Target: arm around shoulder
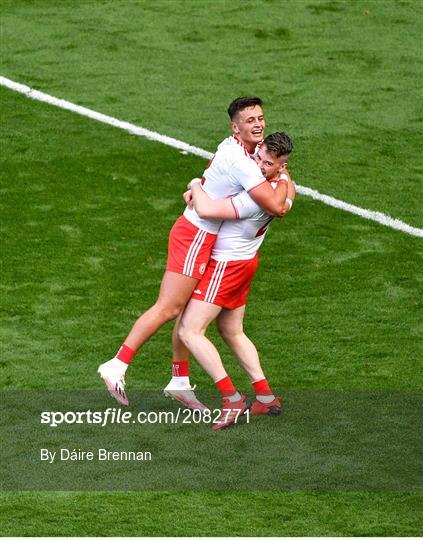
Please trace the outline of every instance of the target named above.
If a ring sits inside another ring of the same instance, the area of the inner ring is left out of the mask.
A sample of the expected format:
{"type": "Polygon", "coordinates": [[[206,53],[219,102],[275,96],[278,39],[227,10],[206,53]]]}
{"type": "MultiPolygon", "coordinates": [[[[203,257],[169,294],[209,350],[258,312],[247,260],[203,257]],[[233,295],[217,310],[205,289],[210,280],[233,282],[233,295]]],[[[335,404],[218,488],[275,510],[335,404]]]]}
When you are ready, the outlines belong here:
{"type": "Polygon", "coordinates": [[[276,188],[274,190],[268,181],[266,181],[249,191],[249,194],[254,201],[266,212],[271,216],[276,217],[281,217],[284,213],[284,206],[288,189],[287,182],[279,182],[276,188]]]}
{"type": "Polygon", "coordinates": [[[191,185],[193,205],[199,217],[205,219],[236,219],[236,213],[230,198],[213,200],[206,193],[198,182],[191,185]]]}

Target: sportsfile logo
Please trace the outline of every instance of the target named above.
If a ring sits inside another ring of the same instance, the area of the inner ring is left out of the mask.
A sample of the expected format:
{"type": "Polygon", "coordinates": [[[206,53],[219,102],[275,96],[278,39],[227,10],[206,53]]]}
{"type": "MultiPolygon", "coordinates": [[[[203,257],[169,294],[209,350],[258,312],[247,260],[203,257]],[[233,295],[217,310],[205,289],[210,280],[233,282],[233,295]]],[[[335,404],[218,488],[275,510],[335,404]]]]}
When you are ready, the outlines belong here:
{"type": "Polygon", "coordinates": [[[183,409],[179,408],[175,411],[140,411],[134,415],[131,411],[124,411],[118,408],[108,408],[103,411],[94,411],[90,410],[84,411],[42,411],[40,417],[40,423],[49,427],[55,428],[62,425],[70,425],[81,424],[96,425],[103,427],[110,425],[114,425],[176,424],[188,425],[193,424],[215,424],[237,423],[241,416],[249,423],[250,419],[250,414],[248,410],[233,408],[227,409],[199,410],[183,409]]]}

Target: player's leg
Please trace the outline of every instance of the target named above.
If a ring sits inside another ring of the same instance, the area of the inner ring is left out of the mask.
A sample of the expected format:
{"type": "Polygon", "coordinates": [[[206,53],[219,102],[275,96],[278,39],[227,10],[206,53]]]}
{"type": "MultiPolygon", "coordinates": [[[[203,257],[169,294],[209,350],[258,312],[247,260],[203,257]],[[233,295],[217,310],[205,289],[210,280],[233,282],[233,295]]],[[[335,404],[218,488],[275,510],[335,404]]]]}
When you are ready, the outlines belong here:
{"type": "Polygon", "coordinates": [[[179,336],[179,326],[181,315],[179,315],[174,326],[172,336],[172,352],[173,356],[172,365],[172,377],[170,381],[164,389],[164,395],[182,403],[186,407],[191,409],[202,410],[208,409],[205,405],[198,400],[194,392],[195,386],[191,387],[189,375],[190,365],[189,359],[190,357],[190,352],[179,336]]]}
{"type": "Polygon", "coordinates": [[[256,347],[243,331],[243,323],[246,305],[232,310],[223,309],[216,321],[217,328],[221,336],[231,349],[237,358],[241,366],[246,372],[251,382],[265,378],[264,374],[261,367],[258,353],[256,347]]]}
{"type": "Polygon", "coordinates": [[[222,309],[220,306],[199,300],[191,299],[184,312],[179,325],[179,336],[214,382],[221,394],[223,399],[222,411],[217,423],[213,425],[213,429],[223,429],[234,423],[240,414],[243,414],[250,404],[236,389],[223,366],[220,356],[215,346],[205,335],[208,326],[218,316],[222,309]]]}
{"type": "MultiPolygon", "coordinates": [[[[178,329],[181,317],[182,317],[182,312],[176,319],[172,334],[172,353],[173,359],[177,360],[178,358],[182,362],[188,362],[190,357],[190,351],[185,345],[180,338],[178,334],[178,329]]],[[[181,370],[177,367],[176,367],[175,371],[177,372],[181,370]]]]}
{"type": "Polygon", "coordinates": [[[100,366],[98,370],[108,388],[109,392],[121,403],[127,405],[128,403],[124,388],[125,384],[124,376],[127,368],[139,348],[167,322],[177,317],[182,311],[190,297],[199,279],[172,272],[167,270],[163,277],[158,298],[155,304],[138,318],[125,341],[114,358],[100,366]]]}
{"type": "Polygon", "coordinates": [[[279,400],[274,395],[265,376],[261,367],[259,356],[256,348],[252,341],[245,335],[243,328],[243,323],[245,312],[245,305],[233,310],[224,309],[219,315],[216,321],[217,327],[222,337],[231,349],[237,358],[241,366],[247,374],[252,384],[256,394],[256,400],[251,409],[252,414],[260,414],[277,415],[281,413],[281,405],[279,400]]]}
{"type": "Polygon", "coordinates": [[[169,271],[166,271],[163,277],[160,288],[159,296],[155,304],[138,318],[124,342],[125,345],[136,351],[167,322],[175,319],[180,315],[191,296],[199,280],[195,278],[169,271]]]}
{"type": "Polygon", "coordinates": [[[216,305],[198,300],[192,299],[188,304],[184,312],[179,325],[179,336],[182,341],[195,357],[203,368],[215,382],[227,375],[222,363],[217,349],[205,335],[206,330],[211,322],[216,319],[222,308],[216,305]]]}
{"type": "Polygon", "coordinates": [[[154,305],[142,315],[137,320],[115,358],[101,365],[98,370],[103,378],[111,394],[120,402],[127,404],[127,400],[124,390],[124,377],[125,371],[138,349],[167,322],[176,318],[182,311],[197,284],[205,271],[216,236],[196,227],[182,215],[174,224],[169,235],[166,271],[162,280],[158,299],[154,305]]]}
{"type": "Polygon", "coordinates": [[[190,386],[189,382],[190,370],[190,352],[185,345],[180,339],[178,335],[178,328],[180,319],[182,314],[180,314],[177,318],[174,325],[172,333],[172,377],[170,382],[165,389],[165,395],[168,388],[185,388],[190,386]]]}

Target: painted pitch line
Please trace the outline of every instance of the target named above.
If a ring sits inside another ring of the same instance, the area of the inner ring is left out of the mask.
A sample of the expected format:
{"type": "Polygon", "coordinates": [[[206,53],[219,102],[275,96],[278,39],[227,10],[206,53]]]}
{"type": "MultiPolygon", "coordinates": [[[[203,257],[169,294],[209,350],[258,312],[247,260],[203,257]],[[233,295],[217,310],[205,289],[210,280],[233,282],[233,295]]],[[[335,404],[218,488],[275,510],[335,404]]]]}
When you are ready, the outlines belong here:
{"type": "MultiPolygon", "coordinates": [[[[203,149],[188,144],[184,142],[149,130],[135,125],[75,104],[70,102],[33,89],[27,86],[13,81],[0,75],[0,85],[23,94],[32,99],[58,107],[124,130],[132,134],[173,147],[181,151],[207,159],[211,159],[213,154],[203,149]]],[[[416,237],[423,237],[423,229],[414,227],[398,219],[393,218],[388,215],[359,207],[320,193],[313,189],[296,184],[297,192],[303,195],[308,196],[325,204],[359,216],[416,237]]]]}
{"type": "Polygon", "coordinates": [[[417,237],[423,237],[423,229],[411,226],[400,220],[389,216],[380,212],[362,208],[345,202],[319,192],[310,188],[296,185],[297,192],[322,202],[327,205],[346,211],[372,221],[374,221],[391,228],[417,237]]]}

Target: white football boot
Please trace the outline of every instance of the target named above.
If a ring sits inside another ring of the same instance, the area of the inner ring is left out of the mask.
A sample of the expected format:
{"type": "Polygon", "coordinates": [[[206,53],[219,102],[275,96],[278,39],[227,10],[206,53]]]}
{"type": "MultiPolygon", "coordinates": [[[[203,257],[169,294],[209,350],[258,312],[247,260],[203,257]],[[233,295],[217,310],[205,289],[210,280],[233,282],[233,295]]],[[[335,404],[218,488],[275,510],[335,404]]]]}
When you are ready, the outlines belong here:
{"type": "Polygon", "coordinates": [[[198,400],[194,393],[195,385],[191,388],[188,377],[172,377],[172,378],[168,385],[165,387],[164,392],[165,396],[170,398],[179,402],[187,408],[194,410],[207,411],[210,409],[198,400]],[[183,379],[183,382],[178,381],[177,379],[183,379]]]}
{"type": "Polygon", "coordinates": [[[127,406],[129,403],[125,391],[125,380],[124,376],[126,371],[125,364],[116,358],[114,358],[102,364],[101,364],[97,370],[106,385],[110,395],[114,398],[121,404],[127,406]]]}

